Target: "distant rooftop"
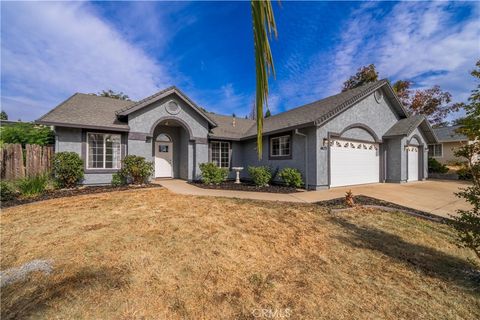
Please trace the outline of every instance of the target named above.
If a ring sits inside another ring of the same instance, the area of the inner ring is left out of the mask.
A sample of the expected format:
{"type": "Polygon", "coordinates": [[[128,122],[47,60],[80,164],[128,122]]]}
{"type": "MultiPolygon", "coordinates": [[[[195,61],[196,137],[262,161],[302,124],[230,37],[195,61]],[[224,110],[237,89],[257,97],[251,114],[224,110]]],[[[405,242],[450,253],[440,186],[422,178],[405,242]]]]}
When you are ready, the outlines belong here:
{"type": "Polygon", "coordinates": [[[434,128],[434,131],[440,143],[441,142],[453,142],[468,141],[468,138],[464,135],[456,132],[456,130],[461,126],[448,126],[444,127],[434,128]]]}

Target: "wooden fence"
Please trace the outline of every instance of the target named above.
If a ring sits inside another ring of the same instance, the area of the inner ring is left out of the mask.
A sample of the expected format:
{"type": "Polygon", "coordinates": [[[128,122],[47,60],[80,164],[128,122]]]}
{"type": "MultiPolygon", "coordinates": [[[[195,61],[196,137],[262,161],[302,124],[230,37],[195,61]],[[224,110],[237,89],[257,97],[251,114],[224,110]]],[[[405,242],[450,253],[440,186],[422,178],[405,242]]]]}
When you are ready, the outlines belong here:
{"type": "Polygon", "coordinates": [[[21,144],[4,144],[0,149],[0,173],[1,179],[9,180],[13,180],[26,177],[37,176],[35,175],[46,173],[50,171],[52,166],[53,152],[53,146],[26,145],[25,149],[22,148],[21,144]]]}

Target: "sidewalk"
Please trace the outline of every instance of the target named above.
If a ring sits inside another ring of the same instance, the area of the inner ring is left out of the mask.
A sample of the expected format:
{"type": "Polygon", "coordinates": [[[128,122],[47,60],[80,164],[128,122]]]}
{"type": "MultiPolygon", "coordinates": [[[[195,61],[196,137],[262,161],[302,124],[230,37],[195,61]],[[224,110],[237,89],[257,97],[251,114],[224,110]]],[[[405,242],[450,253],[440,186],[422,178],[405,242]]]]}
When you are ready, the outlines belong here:
{"type": "Polygon", "coordinates": [[[179,194],[203,196],[208,196],[225,197],[258,200],[311,203],[343,197],[348,190],[352,190],[354,195],[364,195],[391,202],[400,205],[422,211],[444,217],[449,217],[450,214],[455,214],[456,209],[468,209],[470,205],[463,200],[458,198],[453,194],[461,187],[465,187],[468,183],[460,181],[440,181],[436,180],[416,182],[401,184],[380,183],[367,185],[334,188],[326,190],[301,192],[297,193],[287,194],[225,190],[203,189],[187,183],[186,181],[174,179],[160,180],[153,182],[160,184],[171,191],[179,194]]]}

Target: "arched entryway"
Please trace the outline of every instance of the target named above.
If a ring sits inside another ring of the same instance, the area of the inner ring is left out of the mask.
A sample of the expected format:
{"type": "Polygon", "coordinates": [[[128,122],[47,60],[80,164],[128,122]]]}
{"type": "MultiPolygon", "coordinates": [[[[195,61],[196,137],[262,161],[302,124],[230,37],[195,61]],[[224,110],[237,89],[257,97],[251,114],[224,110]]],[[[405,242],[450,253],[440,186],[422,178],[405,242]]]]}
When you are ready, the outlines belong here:
{"type": "Polygon", "coordinates": [[[154,174],[155,178],[173,178],[188,179],[189,157],[190,130],[181,121],[174,119],[162,119],[152,129],[152,136],[153,140],[152,147],[152,154],[154,158],[154,174]]]}

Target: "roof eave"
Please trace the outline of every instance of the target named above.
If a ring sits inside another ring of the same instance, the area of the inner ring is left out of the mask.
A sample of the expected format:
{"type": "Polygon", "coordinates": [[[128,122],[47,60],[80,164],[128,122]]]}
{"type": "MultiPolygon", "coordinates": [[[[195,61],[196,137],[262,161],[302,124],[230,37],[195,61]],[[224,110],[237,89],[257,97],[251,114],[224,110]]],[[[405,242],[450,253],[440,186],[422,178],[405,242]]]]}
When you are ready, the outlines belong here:
{"type": "Polygon", "coordinates": [[[378,82],[378,84],[352,98],[340,105],[336,108],[330,112],[315,120],[314,123],[317,126],[321,126],[328,122],[333,118],[354,105],[364,99],[377,90],[385,86],[387,87],[390,94],[394,99],[394,103],[396,103],[399,109],[404,117],[408,117],[408,113],[405,108],[398,99],[392,88],[387,80],[385,79],[378,82]]]}
{"type": "MultiPolygon", "coordinates": [[[[286,127],[280,129],[264,132],[263,132],[262,136],[267,136],[283,132],[291,131],[297,129],[305,128],[306,127],[315,126],[314,120],[310,122],[302,124],[286,127]]],[[[253,138],[255,138],[258,136],[255,134],[249,134],[251,135],[246,135],[241,137],[240,140],[249,140],[253,138]]]]}
{"type": "Polygon", "coordinates": [[[208,135],[208,138],[211,140],[221,140],[236,141],[240,141],[241,139],[242,138],[236,137],[237,138],[230,137],[218,136],[212,135],[208,135]]]}
{"type": "Polygon", "coordinates": [[[33,122],[38,124],[55,126],[59,127],[76,128],[93,129],[111,131],[128,132],[131,130],[128,128],[115,127],[103,126],[90,125],[78,124],[66,123],[47,121],[37,120],[33,122]]]}

